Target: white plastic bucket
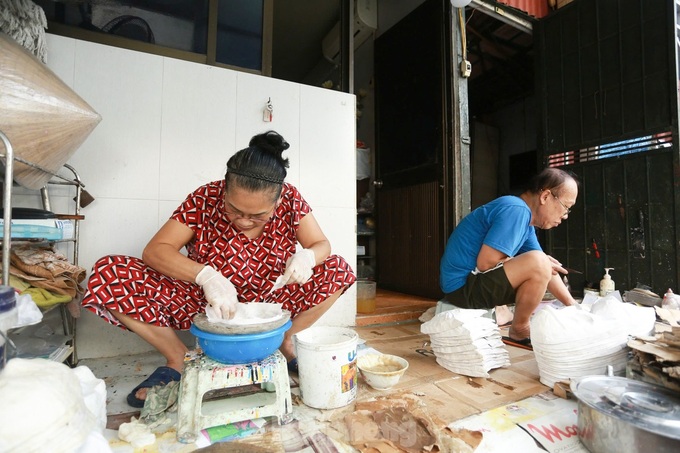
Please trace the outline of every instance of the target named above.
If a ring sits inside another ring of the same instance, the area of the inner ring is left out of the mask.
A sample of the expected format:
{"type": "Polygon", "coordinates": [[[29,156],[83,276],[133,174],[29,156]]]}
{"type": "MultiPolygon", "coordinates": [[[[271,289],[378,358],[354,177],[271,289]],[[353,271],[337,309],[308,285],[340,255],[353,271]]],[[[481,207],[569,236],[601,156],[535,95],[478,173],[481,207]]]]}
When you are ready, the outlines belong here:
{"type": "Polygon", "coordinates": [[[308,328],[294,335],[298,365],[299,382],[302,400],[308,406],[319,409],[331,409],[346,406],[356,399],[357,391],[357,368],[356,363],[358,335],[352,330],[347,328],[319,326],[308,328]]]}

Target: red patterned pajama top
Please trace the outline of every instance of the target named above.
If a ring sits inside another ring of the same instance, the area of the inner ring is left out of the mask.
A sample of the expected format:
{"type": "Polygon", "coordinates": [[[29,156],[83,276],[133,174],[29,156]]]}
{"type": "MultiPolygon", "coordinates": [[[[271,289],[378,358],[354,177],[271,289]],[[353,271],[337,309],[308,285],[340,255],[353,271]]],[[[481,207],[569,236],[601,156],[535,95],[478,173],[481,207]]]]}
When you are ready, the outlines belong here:
{"type": "MultiPolygon", "coordinates": [[[[294,186],[284,183],[281,202],[259,237],[252,239],[248,238],[231,223],[224,211],[224,197],[225,183],[223,179],[200,187],[188,196],[170,217],[192,228],[195,234],[194,238],[186,247],[188,257],[199,263],[209,265],[222,272],[237,289],[239,302],[259,301],[282,304],[294,316],[322,302],[339,290],[345,290],[357,280],[348,263],[340,256],[332,255],[314,268],[312,277],[306,283],[287,285],[268,296],[277,277],[283,274],[287,259],[296,252],[297,235],[300,219],[310,212],[311,208],[294,186]]],[[[120,255],[110,255],[102,258],[94,264],[82,303],[84,307],[104,318],[112,324],[126,328],[109,313],[108,309],[118,311],[145,323],[171,327],[177,330],[188,330],[194,315],[203,312],[206,304],[202,289],[194,283],[168,277],[147,266],[139,258],[120,255]]]]}

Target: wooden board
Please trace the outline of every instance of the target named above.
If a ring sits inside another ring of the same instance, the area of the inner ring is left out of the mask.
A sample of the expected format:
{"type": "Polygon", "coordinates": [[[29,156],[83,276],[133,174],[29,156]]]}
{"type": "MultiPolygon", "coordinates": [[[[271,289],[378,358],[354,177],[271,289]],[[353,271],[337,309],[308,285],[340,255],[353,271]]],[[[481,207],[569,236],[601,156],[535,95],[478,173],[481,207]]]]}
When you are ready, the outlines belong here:
{"type": "MultiPolygon", "coordinates": [[[[409,361],[409,368],[393,391],[402,391],[407,390],[421,394],[424,401],[433,415],[447,423],[550,390],[539,382],[539,373],[533,351],[506,346],[510,355],[511,367],[491,370],[489,378],[472,378],[451,372],[436,363],[436,359],[428,344],[429,336],[419,332],[420,322],[403,325],[355,328],[357,332],[367,345],[383,353],[397,355],[409,361]]],[[[371,398],[386,392],[374,390],[360,380],[360,390],[358,399],[371,398]]]]}

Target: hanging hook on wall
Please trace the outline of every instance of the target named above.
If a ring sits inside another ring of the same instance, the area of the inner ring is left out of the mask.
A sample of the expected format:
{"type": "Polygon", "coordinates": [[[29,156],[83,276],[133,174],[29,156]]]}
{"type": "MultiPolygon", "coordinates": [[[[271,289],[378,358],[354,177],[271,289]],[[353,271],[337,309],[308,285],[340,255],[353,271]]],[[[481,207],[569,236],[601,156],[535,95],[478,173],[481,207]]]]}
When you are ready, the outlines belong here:
{"type": "Polygon", "coordinates": [[[265,107],[263,111],[263,121],[266,122],[272,122],[273,120],[273,106],[271,102],[271,98],[268,98],[268,100],[265,107]]]}

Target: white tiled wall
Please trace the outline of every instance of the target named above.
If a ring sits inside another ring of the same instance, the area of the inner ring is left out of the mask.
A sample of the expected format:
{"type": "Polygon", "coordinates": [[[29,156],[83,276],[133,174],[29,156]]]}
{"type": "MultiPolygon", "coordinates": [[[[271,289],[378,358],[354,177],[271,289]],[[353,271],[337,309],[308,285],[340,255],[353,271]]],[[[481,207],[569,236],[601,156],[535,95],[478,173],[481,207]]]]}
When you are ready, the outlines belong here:
{"type": "Polygon", "coordinates": [[[356,174],[356,158],[347,159],[343,152],[337,153],[336,150],[351,150],[355,154],[355,134],[347,134],[346,130],[355,130],[355,97],[336,91],[303,85],[301,86],[300,113],[301,123],[305,126],[300,128],[300,148],[305,153],[300,160],[300,189],[312,206],[354,208],[356,203],[356,189],[347,191],[347,180],[341,175],[356,174]]]}
{"type": "Polygon", "coordinates": [[[160,131],[161,147],[159,171],[160,175],[159,193],[162,200],[182,201],[189,192],[206,182],[223,178],[228,157],[236,150],[242,148],[243,141],[236,142],[236,123],[237,77],[235,72],[219,68],[166,58],[164,59],[161,127],[160,131]]]}
{"type": "Polygon", "coordinates": [[[299,137],[301,128],[300,109],[300,85],[285,81],[244,73],[238,73],[237,106],[239,114],[236,119],[237,141],[245,146],[254,134],[268,131],[273,129],[280,133],[292,146],[283,154],[289,159],[288,175],[286,180],[299,188],[300,176],[300,162],[309,150],[302,149],[299,137]],[[262,121],[264,109],[268,102],[272,102],[273,110],[273,122],[266,122],[262,121]]]}
{"type": "MultiPolygon", "coordinates": [[[[122,199],[141,199],[154,200],[158,198],[162,107],[163,79],[163,58],[157,56],[76,40],[73,89],[102,116],[102,120],[81,148],[75,153],[70,162],[79,172],[95,197],[122,199]]],[[[55,56],[51,53],[47,64],[55,56]]]]}
{"type": "MultiPolygon", "coordinates": [[[[82,211],[86,218],[81,224],[80,265],[89,271],[94,261],[105,254],[127,254],[139,256],[145,244],[188,193],[203,183],[224,177],[227,159],[239,149],[244,148],[254,134],[273,129],[282,134],[292,145],[285,155],[290,159],[288,181],[297,186],[312,206],[316,217],[332,243],[333,252],[343,256],[356,268],[355,205],[355,101],[352,95],[229,70],[80,41],[48,34],[48,66],[102,116],[102,121],[69,161],[78,171],[87,190],[96,200],[82,211]],[[273,104],[273,123],[264,122],[261,116],[268,100],[273,104]]],[[[144,352],[151,348],[133,335],[104,324],[99,318],[85,314],[78,324],[79,356],[85,358],[144,352]]],[[[319,322],[329,325],[354,325],[356,292],[352,288],[319,322]]],[[[52,207],[66,207],[71,196],[61,190],[52,195],[52,207]]],[[[34,194],[19,189],[14,205],[36,198],[34,194]]]]}

